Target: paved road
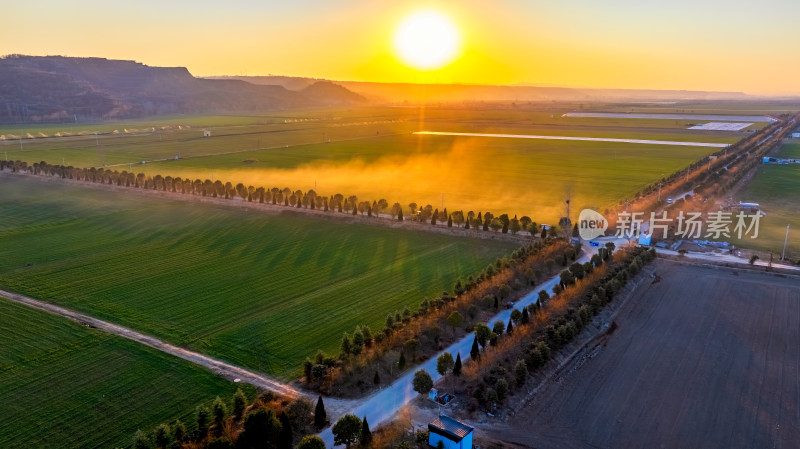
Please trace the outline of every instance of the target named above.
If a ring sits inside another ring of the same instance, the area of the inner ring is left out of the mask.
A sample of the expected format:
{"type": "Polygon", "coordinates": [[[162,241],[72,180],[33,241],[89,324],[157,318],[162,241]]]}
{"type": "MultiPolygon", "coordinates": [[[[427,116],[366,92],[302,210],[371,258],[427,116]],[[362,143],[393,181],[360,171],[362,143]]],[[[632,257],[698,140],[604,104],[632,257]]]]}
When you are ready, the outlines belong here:
{"type": "Polygon", "coordinates": [[[584,137],[554,136],[530,135],[505,134],[468,133],[450,132],[420,131],[412,134],[425,135],[448,136],[483,137],[506,138],[531,139],[558,140],[579,141],[589,141],[623,143],[633,143],[657,145],[688,146],[726,148],[731,144],[697,142],[675,141],[652,140],[632,139],[606,138],[584,137]]]}
{"type": "MultiPolygon", "coordinates": [[[[735,255],[716,252],[698,252],[688,251],[682,256],[686,258],[697,261],[706,261],[720,263],[749,264],[749,260],[735,255]]],[[[629,244],[636,244],[637,239],[629,239],[613,236],[601,237],[595,239],[603,245],[608,242],[614,243],[617,249],[629,244]]],[[[794,271],[800,273],[800,266],[781,263],[777,258],[772,265],[773,268],[794,271]]],[[[657,252],[662,255],[679,256],[679,252],[668,249],[656,248],[657,252]]],[[[752,265],[763,267],[767,267],[770,263],[767,261],[758,260],[752,265]]],[[[588,246],[588,242],[584,242],[584,246],[588,246]]]]}
{"type": "MultiPolygon", "coordinates": [[[[689,190],[678,195],[672,196],[673,203],[665,205],[664,207],[655,211],[655,217],[660,219],[665,209],[671,208],[674,204],[674,202],[680,199],[684,199],[688,195],[694,195],[694,190],[689,190]]],[[[644,234],[648,234],[649,230],[650,220],[650,215],[644,215],[640,217],[643,221],[640,227],[640,233],[644,234]]],[[[669,212],[668,215],[669,218],[669,212]]]]}
{"type": "MultiPolygon", "coordinates": [[[[412,382],[414,374],[417,370],[422,369],[426,370],[435,382],[441,379],[436,369],[437,359],[443,352],[450,352],[455,359],[456,354],[461,354],[462,362],[466,362],[470,357],[470,350],[472,346],[474,335],[469,334],[460,340],[454,343],[418,366],[412,368],[404,375],[390,385],[362,400],[361,404],[346,412],[362,418],[366,416],[373,427],[390,418],[401,408],[415,398],[418,394],[413,391],[412,382]]],[[[560,276],[556,275],[538,286],[528,294],[514,304],[514,308],[520,309],[538,301],[538,292],[543,289],[551,293],[553,288],[560,280],[560,276]]],[[[507,309],[498,313],[487,322],[492,323],[499,320],[508,322],[513,309],[507,309]]],[[[319,434],[328,448],[334,447],[331,427],[319,434]]],[[[586,252],[576,261],[584,263],[590,260],[590,252],[586,252]]],[[[593,251],[592,249],[584,247],[585,251],[593,251]]]]}

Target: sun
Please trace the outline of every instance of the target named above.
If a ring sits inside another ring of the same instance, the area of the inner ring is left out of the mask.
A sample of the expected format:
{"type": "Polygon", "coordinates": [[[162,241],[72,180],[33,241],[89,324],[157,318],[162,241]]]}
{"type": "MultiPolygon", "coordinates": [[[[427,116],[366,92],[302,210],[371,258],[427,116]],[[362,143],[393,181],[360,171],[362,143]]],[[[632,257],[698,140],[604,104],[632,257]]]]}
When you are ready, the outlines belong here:
{"type": "Polygon", "coordinates": [[[447,65],[454,60],[458,53],[460,41],[458,30],[448,17],[436,11],[430,10],[424,10],[412,14],[405,18],[395,32],[394,41],[394,47],[400,60],[407,65],[420,70],[426,71],[439,69],[447,65]]]}

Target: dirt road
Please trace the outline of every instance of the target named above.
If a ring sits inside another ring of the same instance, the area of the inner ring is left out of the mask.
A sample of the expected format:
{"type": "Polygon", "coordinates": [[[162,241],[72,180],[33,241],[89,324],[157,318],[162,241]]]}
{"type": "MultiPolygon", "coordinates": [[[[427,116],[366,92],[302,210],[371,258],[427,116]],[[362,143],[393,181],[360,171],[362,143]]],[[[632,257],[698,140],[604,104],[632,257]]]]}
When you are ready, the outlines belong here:
{"type": "Polygon", "coordinates": [[[150,336],[86,315],[45,302],[11,292],[0,290],[0,297],[49,313],[67,318],[86,326],[94,328],[131,340],[202,366],[223,377],[234,381],[243,382],[290,397],[297,397],[304,394],[290,386],[273,379],[198,353],[177,347],[150,336]]]}

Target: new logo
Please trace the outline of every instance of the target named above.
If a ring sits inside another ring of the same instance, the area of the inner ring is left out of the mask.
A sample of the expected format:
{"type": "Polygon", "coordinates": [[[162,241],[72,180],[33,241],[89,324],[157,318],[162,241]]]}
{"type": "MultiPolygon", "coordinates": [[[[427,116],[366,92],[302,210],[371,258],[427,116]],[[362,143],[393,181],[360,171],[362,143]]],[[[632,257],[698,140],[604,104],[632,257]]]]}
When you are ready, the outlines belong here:
{"type": "Polygon", "coordinates": [[[580,237],[585,240],[590,240],[603,235],[608,228],[608,222],[603,215],[591,209],[583,209],[579,215],[578,229],[580,237]]]}

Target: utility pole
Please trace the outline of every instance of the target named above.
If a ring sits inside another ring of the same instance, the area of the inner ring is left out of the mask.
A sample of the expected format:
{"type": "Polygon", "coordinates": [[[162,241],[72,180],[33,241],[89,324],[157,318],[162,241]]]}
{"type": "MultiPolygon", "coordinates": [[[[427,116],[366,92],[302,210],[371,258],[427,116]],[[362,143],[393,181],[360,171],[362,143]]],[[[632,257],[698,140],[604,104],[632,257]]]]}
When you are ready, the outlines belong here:
{"type": "Polygon", "coordinates": [[[788,241],[789,232],[790,226],[791,225],[787,224],[786,230],[784,243],[781,257],[781,261],[785,259],[785,253],[788,241]]]}

